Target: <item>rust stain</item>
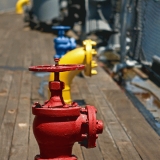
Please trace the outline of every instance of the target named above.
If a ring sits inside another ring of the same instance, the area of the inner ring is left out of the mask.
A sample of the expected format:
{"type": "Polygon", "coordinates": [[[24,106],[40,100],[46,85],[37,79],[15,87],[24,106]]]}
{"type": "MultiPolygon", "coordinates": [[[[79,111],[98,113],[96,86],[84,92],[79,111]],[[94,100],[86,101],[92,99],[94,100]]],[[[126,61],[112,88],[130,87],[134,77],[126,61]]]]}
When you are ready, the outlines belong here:
{"type": "Polygon", "coordinates": [[[0,96],[3,96],[7,94],[7,90],[6,89],[2,89],[1,91],[0,89],[0,96]]]}

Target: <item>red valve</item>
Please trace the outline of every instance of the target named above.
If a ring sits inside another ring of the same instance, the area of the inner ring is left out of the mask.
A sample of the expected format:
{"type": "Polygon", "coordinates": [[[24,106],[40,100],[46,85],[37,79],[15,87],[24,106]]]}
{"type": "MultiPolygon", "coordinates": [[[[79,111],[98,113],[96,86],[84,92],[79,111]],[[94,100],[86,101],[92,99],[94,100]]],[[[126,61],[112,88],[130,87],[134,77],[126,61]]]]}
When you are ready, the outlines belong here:
{"type": "Polygon", "coordinates": [[[49,82],[49,87],[51,94],[50,100],[48,101],[42,106],[39,104],[36,105],[36,107],[41,108],[46,108],[63,107],[68,107],[67,103],[66,105],[62,97],[62,91],[64,88],[64,82],[61,82],[59,79],[59,72],[62,72],[74,70],[83,70],[85,66],[81,64],[82,65],[60,65],[58,64],[59,60],[58,58],[55,58],[55,65],[45,65],[33,66],[29,67],[30,72],[31,71],[42,72],[54,72],[55,75],[53,76],[55,77],[54,81],[49,82]]]}
{"type": "Polygon", "coordinates": [[[96,146],[96,139],[98,138],[98,134],[102,133],[103,129],[103,125],[102,121],[96,119],[96,114],[97,110],[92,106],[87,105],[85,108],[80,107],[77,103],[74,102],[70,105],[65,104],[62,95],[62,91],[64,88],[64,83],[59,80],[59,72],[70,71],[75,69],[80,70],[84,68],[84,65],[59,65],[58,63],[59,59],[55,59],[55,65],[49,65],[33,66],[29,68],[30,71],[45,72],[54,72],[55,76],[54,81],[49,82],[49,88],[51,92],[51,98],[42,105],[37,102],[32,106],[32,112],[35,116],[33,124],[33,130],[34,134],[39,146],[40,151],[40,155],[35,156],[35,160],[77,160],[77,158],[72,155],[72,147],[75,142],[79,142],[83,146],[87,148],[92,148],[96,146]]]}

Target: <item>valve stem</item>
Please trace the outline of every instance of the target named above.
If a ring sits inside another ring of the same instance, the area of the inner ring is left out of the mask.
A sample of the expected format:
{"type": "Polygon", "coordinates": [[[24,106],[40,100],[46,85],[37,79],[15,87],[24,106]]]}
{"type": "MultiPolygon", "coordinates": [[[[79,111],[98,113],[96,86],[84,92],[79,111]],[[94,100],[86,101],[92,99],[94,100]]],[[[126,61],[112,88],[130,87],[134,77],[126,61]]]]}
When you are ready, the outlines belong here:
{"type": "Polygon", "coordinates": [[[59,60],[61,59],[57,58],[54,58],[55,64],[55,66],[58,66],[59,64],[59,60]]]}
{"type": "MultiPolygon", "coordinates": [[[[59,72],[54,72],[54,81],[59,81],[59,72]]],[[[59,64],[59,60],[61,59],[57,58],[54,58],[55,64],[55,66],[58,66],[59,64]]]]}

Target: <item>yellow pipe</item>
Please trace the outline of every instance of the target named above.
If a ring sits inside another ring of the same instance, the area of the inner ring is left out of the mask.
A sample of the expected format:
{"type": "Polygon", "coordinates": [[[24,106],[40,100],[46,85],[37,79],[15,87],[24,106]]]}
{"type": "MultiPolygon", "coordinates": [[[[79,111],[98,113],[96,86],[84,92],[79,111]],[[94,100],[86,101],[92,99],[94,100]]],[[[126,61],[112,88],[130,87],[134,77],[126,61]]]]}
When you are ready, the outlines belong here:
{"type": "Polygon", "coordinates": [[[30,0],[18,0],[16,4],[16,13],[19,14],[23,14],[24,10],[23,12],[23,6],[25,5],[29,5],[30,4],[30,0]]]}
{"type": "MultiPolygon", "coordinates": [[[[87,40],[83,41],[83,43],[84,46],[80,48],[75,49],[66,53],[60,60],[59,64],[84,64],[85,66],[84,72],[86,76],[89,76],[97,74],[97,71],[92,69],[93,68],[97,66],[96,62],[92,60],[92,55],[95,55],[96,53],[96,52],[93,48],[92,50],[92,46],[96,45],[96,42],[95,42],[91,40],[87,40]]],[[[71,84],[74,77],[82,71],[75,70],[77,71],[73,71],[61,72],[60,75],[60,80],[64,82],[65,83],[65,87],[63,91],[63,95],[64,101],[68,104],[69,104],[73,101],[71,99],[70,88],[71,84]]],[[[51,73],[49,79],[49,81],[53,81],[54,79],[54,73],[51,73]]]]}

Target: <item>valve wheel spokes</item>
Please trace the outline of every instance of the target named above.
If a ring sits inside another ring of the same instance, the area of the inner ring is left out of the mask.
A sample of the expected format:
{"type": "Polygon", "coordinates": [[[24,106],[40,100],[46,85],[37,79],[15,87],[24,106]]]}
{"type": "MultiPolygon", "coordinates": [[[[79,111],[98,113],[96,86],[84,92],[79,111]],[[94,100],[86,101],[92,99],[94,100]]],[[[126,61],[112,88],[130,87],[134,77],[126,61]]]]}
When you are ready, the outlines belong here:
{"type": "Polygon", "coordinates": [[[83,70],[85,66],[86,65],[72,65],[68,64],[70,65],[66,64],[68,65],[43,65],[33,66],[29,67],[30,72],[31,71],[42,72],[62,72],[74,70],[83,70]]]}

